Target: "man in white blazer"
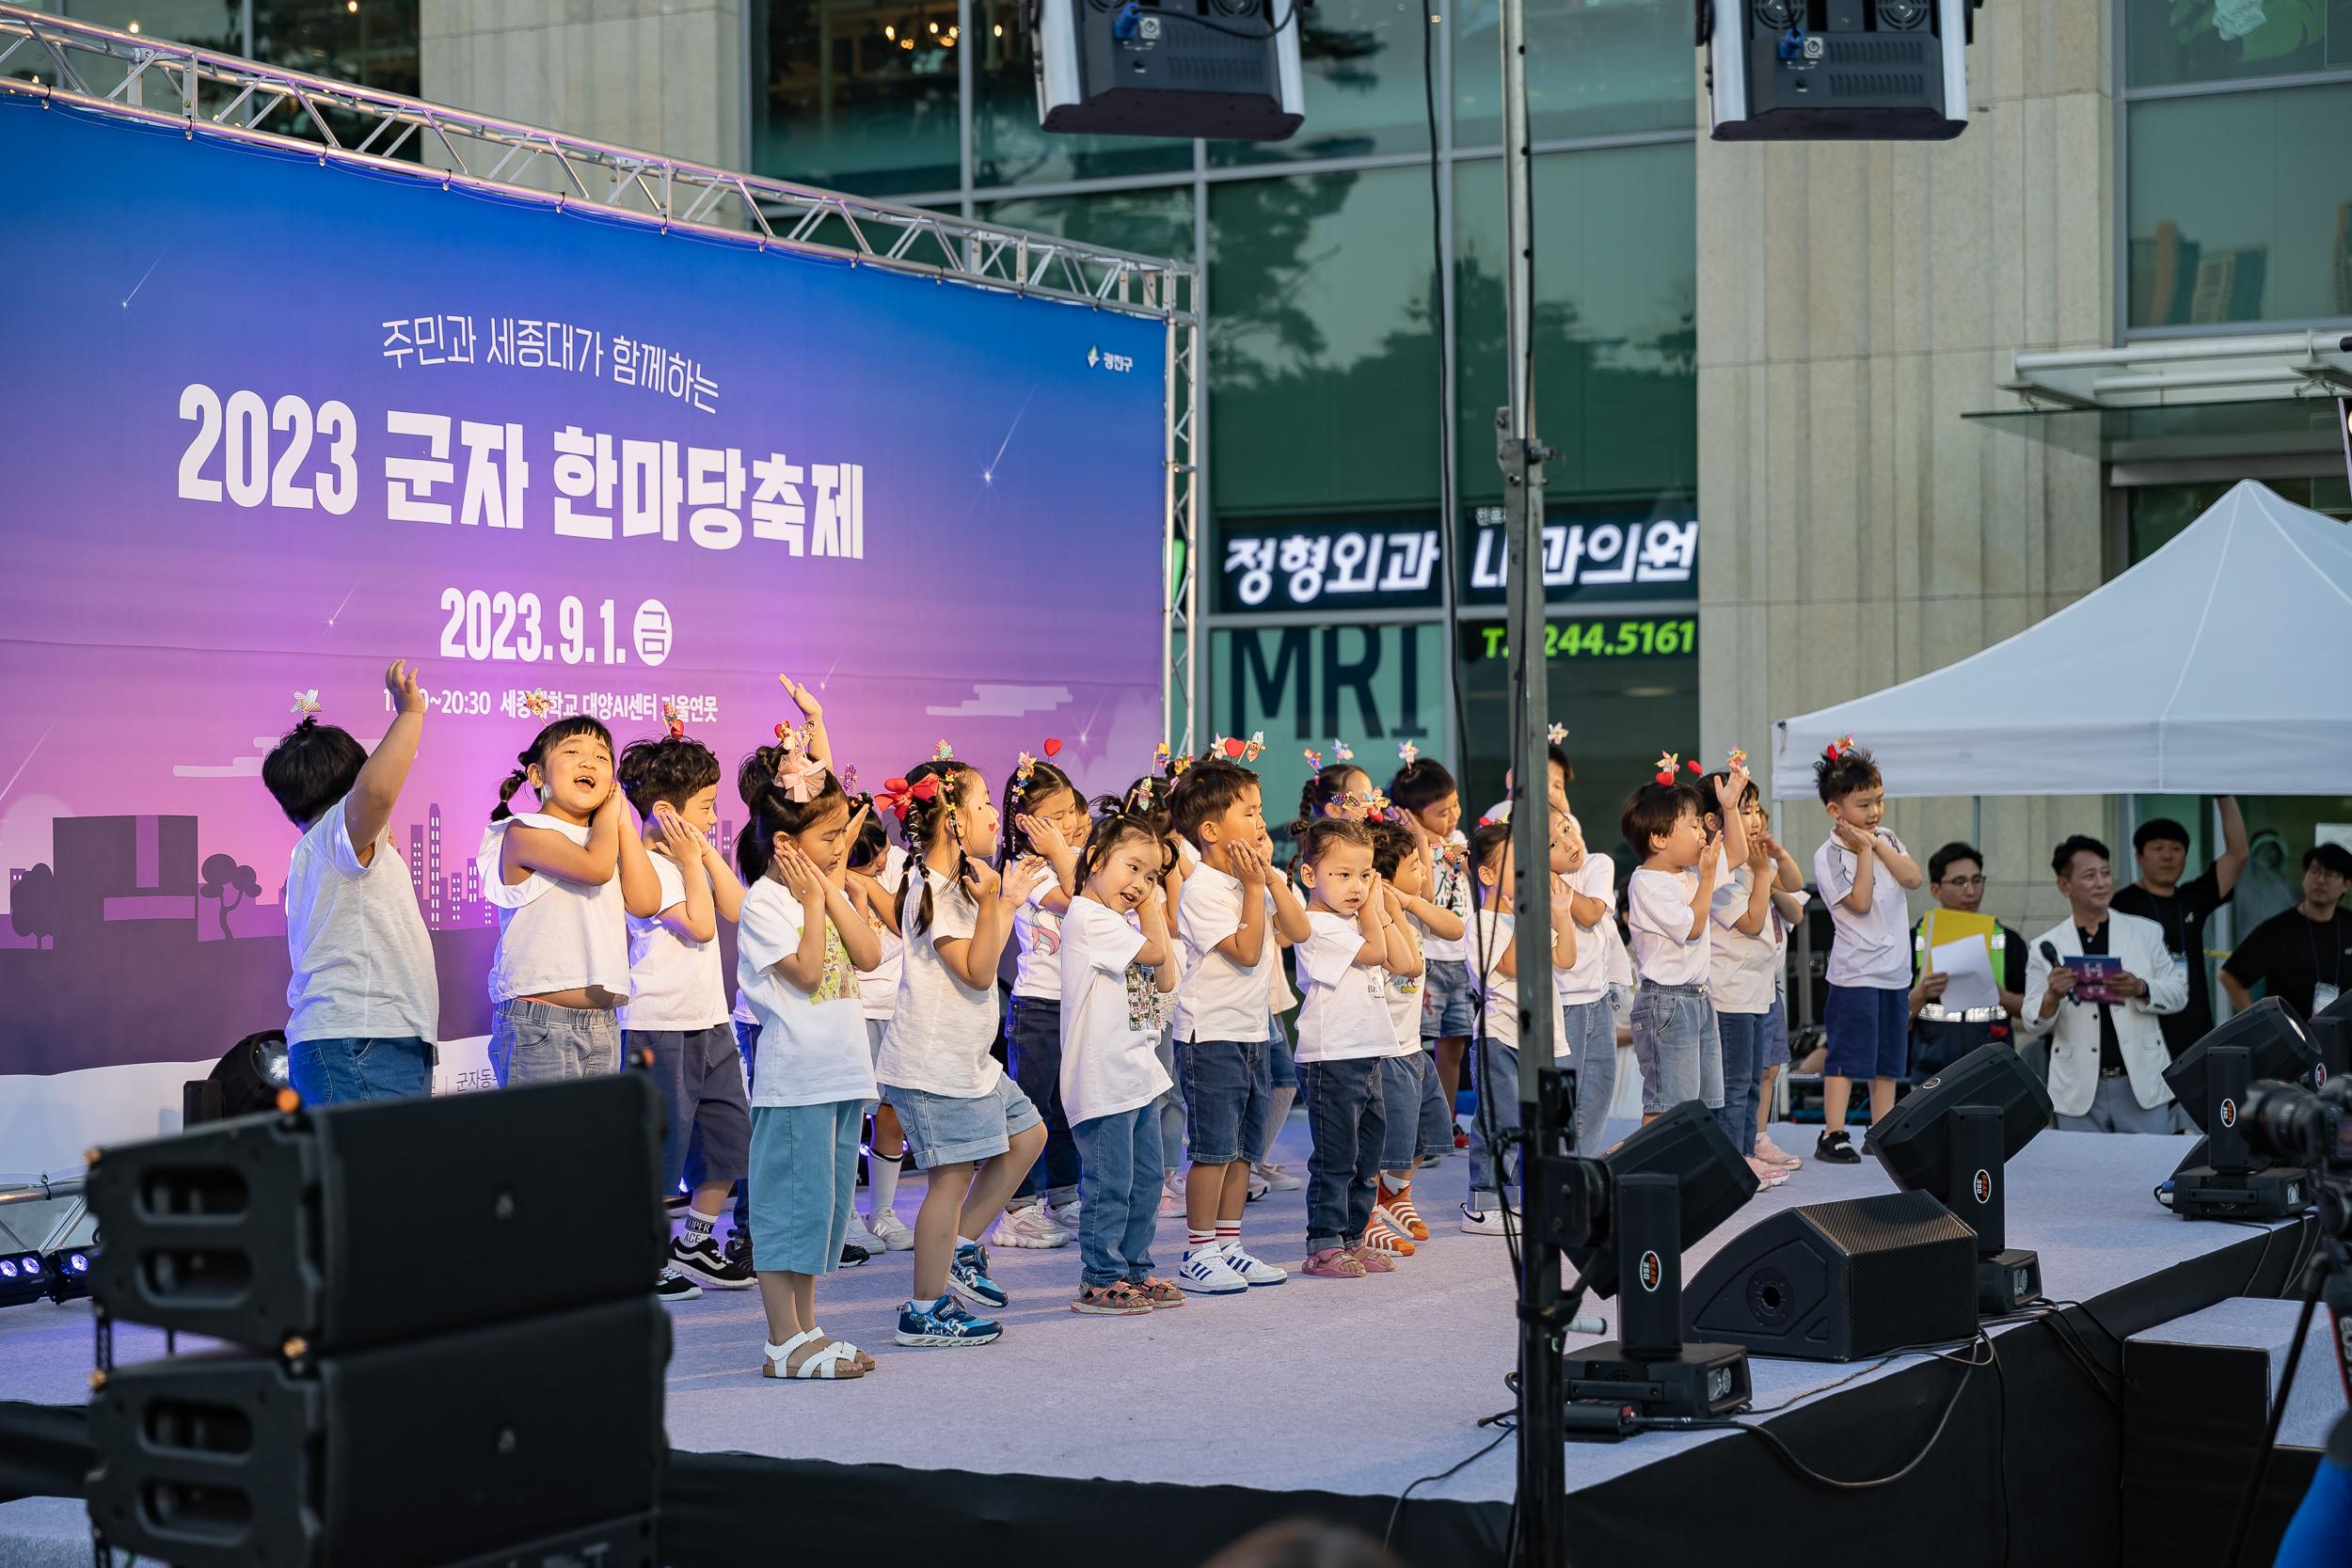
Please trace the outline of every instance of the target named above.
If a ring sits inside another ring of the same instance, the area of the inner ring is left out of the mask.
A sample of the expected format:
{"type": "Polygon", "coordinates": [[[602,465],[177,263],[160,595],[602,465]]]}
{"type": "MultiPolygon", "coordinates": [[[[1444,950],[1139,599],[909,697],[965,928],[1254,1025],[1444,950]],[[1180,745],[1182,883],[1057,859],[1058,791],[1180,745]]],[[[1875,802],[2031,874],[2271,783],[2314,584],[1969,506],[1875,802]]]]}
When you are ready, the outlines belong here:
{"type": "Polygon", "coordinates": [[[2188,997],[2185,974],[2169,954],[2161,927],[2150,920],[2109,911],[2114,889],[2107,847],[2079,833],[2060,842],[2052,857],[2058,886],[2072,905],[2071,917],[2030,940],[2020,1030],[2025,1037],[2051,1033],[2048,1087],[2060,1131],[2157,1133],[2169,1132],[2171,1093],[2161,1077],[2170,1059],[2157,1019],[2183,1009],[2188,997]],[[2045,958],[2045,949],[2064,958],[2104,954],[2122,959],[2122,972],[2108,978],[2107,990],[2127,999],[2122,1004],[2090,1003],[2074,996],[2076,972],[2045,958]]]}

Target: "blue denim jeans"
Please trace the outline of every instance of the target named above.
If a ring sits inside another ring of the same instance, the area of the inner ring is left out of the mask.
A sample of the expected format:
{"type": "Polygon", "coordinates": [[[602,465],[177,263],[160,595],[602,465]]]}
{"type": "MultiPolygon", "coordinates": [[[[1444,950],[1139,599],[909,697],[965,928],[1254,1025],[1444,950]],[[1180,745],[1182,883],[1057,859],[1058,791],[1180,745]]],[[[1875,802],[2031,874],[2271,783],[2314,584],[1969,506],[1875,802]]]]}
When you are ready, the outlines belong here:
{"type": "Polygon", "coordinates": [[[1172,1029],[1162,1029],[1154,1052],[1164,1070],[1168,1071],[1171,1086],[1153,1103],[1162,1142],[1161,1164],[1164,1172],[1181,1168],[1184,1162],[1185,1113],[1182,1090],[1182,1079],[1177,1070],[1172,1029]]]}
{"type": "Polygon", "coordinates": [[[1066,1201],[1080,1186],[1082,1155],[1066,1117],[1059,1085],[1061,1053],[1059,1001],[1012,996],[1008,1030],[1008,1069],[1024,1093],[1041,1114],[1048,1133],[1045,1147],[1016,1190],[1012,1208],[1050,1189],[1057,1201],[1066,1201]]]}
{"type": "Polygon", "coordinates": [[[310,1039],[289,1047],[290,1082],[306,1105],[324,1105],[425,1095],[429,1092],[436,1048],[417,1037],[337,1037],[310,1039]]]}
{"type": "Polygon", "coordinates": [[[1160,1134],[1156,1103],[1078,1123],[1071,1129],[1083,1167],[1078,1240],[1084,1286],[1102,1289],[1120,1280],[1137,1284],[1150,1275],[1152,1264],[1150,1249],[1155,1227],[1162,1182],[1160,1134]]]}
{"type": "Polygon", "coordinates": [[[1312,1143],[1308,1178],[1308,1248],[1311,1253],[1360,1243],[1376,1199],[1387,1117],[1381,1069],[1382,1057],[1297,1063],[1300,1097],[1308,1108],[1312,1143]]]}
{"type": "Polygon", "coordinates": [[[622,1033],[616,1013],[611,1009],[577,1009],[519,998],[494,1004],[488,1058],[501,1086],[571,1080],[620,1071],[622,1033]]]}
{"type": "Polygon", "coordinates": [[[1716,1016],[1722,1051],[1724,1102],[1715,1114],[1735,1147],[1745,1157],[1755,1153],[1756,1122],[1771,1014],[1718,1012],[1716,1016]]]}
{"type": "MultiPolygon", "coordinates": [[[[1478,1040],[1472,1060],[1477,1103],[1470,1132],[1470,1188],[1474,1195],[1502,1192],[1505,1175],[1516,1174],[1519,1162],[1512,1157],[1508,1173],[1503,1166],[1513,1146],[1503,1135],[1521,1125],[1521,1113],[1518,1085],[1518,1047],[1487,1037],[1478,1040]],[[1488,1117],[1501,1145],[1489,1142],[1488,1117]]],[[[1485,1207],[1473,1200],[1472,1208],[1485,1207]]]]}
{"type": "Polygon", "coordinates": [[[1615,1014],[1606,996],[1589,1002],[1566,1005],[1563,1009],[1565,1037],[1569,1054],[1567,1064],[1577,1076],[1577,1108],[1573,1152],[1582,1158],[1598,1158],[1605,1148],[1605,1124],[1615,1091],[1616,1074],[1615,1014]]]}
{"type": "Polygon", "coordinates": [[[1660,1114],[1688,1101],[1698,1100],[1712,1110],[1724,1104],[1724,1063],[1713,1006],[1703,984],[1662,986],[1644,981],[1636,994],[1631,1018],[1633,1046],[1644,1078],[1643,1108],[1645,1115],[1660,1114]]]}

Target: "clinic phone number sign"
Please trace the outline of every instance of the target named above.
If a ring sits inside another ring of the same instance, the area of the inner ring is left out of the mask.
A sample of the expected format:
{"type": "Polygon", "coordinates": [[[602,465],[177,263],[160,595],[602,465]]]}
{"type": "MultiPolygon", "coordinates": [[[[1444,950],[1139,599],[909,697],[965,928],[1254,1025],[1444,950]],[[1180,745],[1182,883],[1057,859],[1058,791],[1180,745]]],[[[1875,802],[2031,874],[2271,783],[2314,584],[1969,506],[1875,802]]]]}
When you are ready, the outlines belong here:
{"type": "MultiPolygon", "coordinates": [[[[1546,624],[1546,657],[1550,659],[1689,657],[1696,655],[1697,618],[1604,617],[1553,620],[1546,624]]],[[[1462,629],[1463,657],[1471,662],[1509,657],[1508,627],[1499,623],[1466,625],[1462,629]]]]}

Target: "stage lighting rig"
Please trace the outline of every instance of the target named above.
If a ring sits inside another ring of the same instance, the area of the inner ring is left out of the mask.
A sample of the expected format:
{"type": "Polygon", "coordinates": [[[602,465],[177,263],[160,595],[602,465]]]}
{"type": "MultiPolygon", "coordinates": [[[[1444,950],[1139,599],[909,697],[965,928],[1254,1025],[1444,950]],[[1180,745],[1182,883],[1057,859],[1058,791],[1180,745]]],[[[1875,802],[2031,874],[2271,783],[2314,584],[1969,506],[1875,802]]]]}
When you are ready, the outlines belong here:
{"type": "Polygon", "coordinates": [[[2156,1191],[2156,1199],[2184,1218],[2242,1219],[2287,1216],[2301,1212],[2313,1198],[2307,1167],[2282,1162],[2282,1145],[2257,1145],[2248,1122],[2250,1088],[2263,1081],[2304,1078],[2322,1063],[2320,1054],[2284,1001],[2268,997],[2218,1025],[2165,1069],[2164,1078],[2179,1101],[2206,1136],[2156,1191]]]}
{"type": "Polygon", "coordinates": [[[0,1254],[0,1306],[19,1305],[45,1298],[50,1294],[49,1264],[37,1250],[0,1254]]]}
{"type": "Polygon", "coordinates": [[[1301,8],[1311,0],[1025,0],[1023,18],[1031,39],[1041,125],[1046,132],[1281,141],[1295,134],[1304,119],[1299,41],[1301,8]]]}
{"type": "Polygon", "coordinates": [[[1943,140],[1959,136],[1968,125],[1966,47],[1973,40],[1973,11],[1981,0],[1696,0],[1696,42],[1708,52],[1707,81],[1711,137],[1716,140],[1943,140]]]}
{"type": "Polygon", "coordinates": [[[1684,1341],[1681,1299],[1681,1253],[1747,1202],[1759,1184],[1710,1111],[1689,1101],[1647,1124],[1597,1162],[1531,1150],[1526,1179],[1529,1240],[1559,1246],[1579,1281],[1553,1313],[1561,1332],[1598,1332],[1598,1323],[1571,1317],[1586,1288],[1619,1300],[1619,1338],[1565,1355],[1565,1433],[1573,1440],[1619,1441],[1640,1418],[1715,1418],[1741,1409],[1751,1397],[1745,1349],[1732,1344],[1684,1341]]]}
{"type": "Polygon", "coordinates": [[[47,1254],[43,1259],[46,1266],[48,1296],[58,1304],[89,1296],[91,1269],[98,1250],[93,1244],[62,1248],[47,1254]]]}

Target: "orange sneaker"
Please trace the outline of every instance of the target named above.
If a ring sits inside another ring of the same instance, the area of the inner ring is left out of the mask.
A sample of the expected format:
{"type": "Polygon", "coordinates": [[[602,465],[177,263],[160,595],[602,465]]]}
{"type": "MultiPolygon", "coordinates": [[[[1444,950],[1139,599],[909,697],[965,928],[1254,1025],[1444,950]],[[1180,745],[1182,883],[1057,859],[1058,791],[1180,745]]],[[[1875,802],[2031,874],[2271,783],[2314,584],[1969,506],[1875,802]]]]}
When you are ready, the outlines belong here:
{"type": "Polygon", "coordinates": [[[1429,1239],[1429,1231],[1411,1200],[1411,1186],[1391,1190],[1383,1182],[1379,1188],[1375,1214],[1376,1219],[1385,1219],[1391,1227],[1403,1233],[1417,1242],[1429,1239]]]}
{"type": "Polygon", "coordinates": [[[1416,1248],[1412,1240],[1383,1218],[1380,1211],[1375,1209],[1360,1244],[1362,1249],[1388,1257],[1398,1258],[1414,1256],[1416,1248]]]}

